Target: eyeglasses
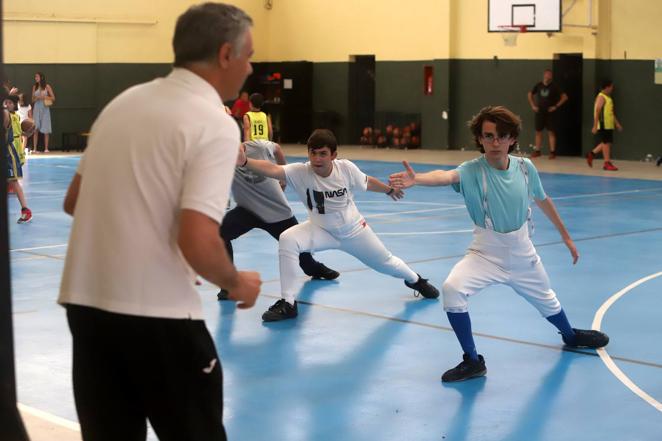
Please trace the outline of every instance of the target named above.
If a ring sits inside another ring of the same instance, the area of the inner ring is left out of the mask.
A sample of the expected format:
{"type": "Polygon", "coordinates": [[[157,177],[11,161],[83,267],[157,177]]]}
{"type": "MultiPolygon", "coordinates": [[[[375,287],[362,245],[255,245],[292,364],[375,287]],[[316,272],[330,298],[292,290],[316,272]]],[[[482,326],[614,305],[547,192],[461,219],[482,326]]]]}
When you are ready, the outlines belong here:
{"type": "Polygon", "coordinates": [[[495,136],[497,135],[490,133],[484,133],[486,134],[482,134],[482,138],[485,142],[489,143],[493,143],[496,141],[499,143],[503,143],[507,142],[511,139],[510,135],[495,136]]]}

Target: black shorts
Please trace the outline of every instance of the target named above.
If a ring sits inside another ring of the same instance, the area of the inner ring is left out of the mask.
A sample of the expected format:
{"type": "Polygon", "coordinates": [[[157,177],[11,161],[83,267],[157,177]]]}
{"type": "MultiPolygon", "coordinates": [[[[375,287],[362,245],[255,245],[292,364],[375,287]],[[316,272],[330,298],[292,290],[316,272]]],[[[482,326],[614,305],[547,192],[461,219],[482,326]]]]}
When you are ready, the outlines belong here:
{"type": "Polygon", "coordinates": [[[146,423],[148,419],[160,440],[225,441],[226,435],[222,422],[223,395],[221,366],[214,343],[203,320],[157,318],[117,314],[86,306],[66,305],[68,322],[73,338],[73,372],[74,396],[83,439],[99,441],[144,441],[146,436],[146,423]]]}
{"type": "Polygon", "coordinates": [[[597,131],[595,135],[596,145],[598,144],[605,143],[609,143],[609,144],[613,143],[613,134],[614,130],[612,129],[602,129],[597,131]]]}
{"type": "Polygon", "coordinates": [[[535,131],[541,131],[544,129],[551,131],[555,131],[555,112],[548,112],[546,108],[539,108],[539,111],[535,113],[535,131]]]}
{"type": "Polygon", "coordinates": [[[19,157],[19,155],[13,144],[9,143],[7,146],[6,156],[7,168],[7,181],[15,181],[22,178],[22,166],[19,157]]]}

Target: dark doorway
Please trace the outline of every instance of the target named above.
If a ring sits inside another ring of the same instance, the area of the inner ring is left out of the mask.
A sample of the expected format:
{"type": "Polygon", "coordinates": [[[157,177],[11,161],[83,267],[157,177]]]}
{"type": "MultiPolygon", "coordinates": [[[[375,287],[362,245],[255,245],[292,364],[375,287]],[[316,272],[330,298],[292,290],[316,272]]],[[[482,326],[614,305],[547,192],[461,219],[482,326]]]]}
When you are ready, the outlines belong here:
{"type": "Polygon", "coordinates": [[[582,71],[583,61],[582,54],[555,54],[553,64],[553,79],[568,96],[568,101],[560,108],[557,117],[557,151],[559,155],[572,156],[581,156],[582,150],[582,71]]]}
{"type": "Polygon", "coordinates": [[[273,127],[273,141],[287,143],[305,143],[311,132],[312,120],[312,84],[313,62],[281,62],[253,63],[253,73],[246,81],[244,88],[250,94],[256,92],[260,93],[266,98],[263,110],[271,116],[273,127]]]}
{"type": "Polygon", "coordinates": [[[364,127],[374,127],[375,101],[375,55],[357,55],[350,57],[349,70],[348,100],[349,106],[349,144],[358,144],[364,127]]]}

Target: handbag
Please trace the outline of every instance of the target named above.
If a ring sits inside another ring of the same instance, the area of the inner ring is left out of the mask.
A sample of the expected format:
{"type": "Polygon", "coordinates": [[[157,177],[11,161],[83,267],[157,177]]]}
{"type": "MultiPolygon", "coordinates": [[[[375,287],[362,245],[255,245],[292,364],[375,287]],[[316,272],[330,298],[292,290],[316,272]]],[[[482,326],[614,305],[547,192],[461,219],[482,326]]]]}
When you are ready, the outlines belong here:
{"type": "Polygon", "coordinates": [[[52,106],[54,102],[53,99],[49,98],[45,98],[44,100],[44,104],[47,108],[48,107],[52,106]]]}

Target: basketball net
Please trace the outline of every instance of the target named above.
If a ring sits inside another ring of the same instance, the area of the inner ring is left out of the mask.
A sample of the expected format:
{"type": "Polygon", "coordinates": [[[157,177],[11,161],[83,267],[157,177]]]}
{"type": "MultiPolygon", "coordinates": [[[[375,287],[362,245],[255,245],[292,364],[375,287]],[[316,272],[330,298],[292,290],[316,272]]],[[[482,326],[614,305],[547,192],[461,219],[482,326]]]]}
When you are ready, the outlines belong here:
{"type": "Polygon", "coordinates": [[[527,26],[522,25],[515,27],[506,26],[500,27],[504,30],[501,35],[505,46],[508,47],[513,47],[517,46],[517,38],[520,33],[528,32],[527,26]]]}

